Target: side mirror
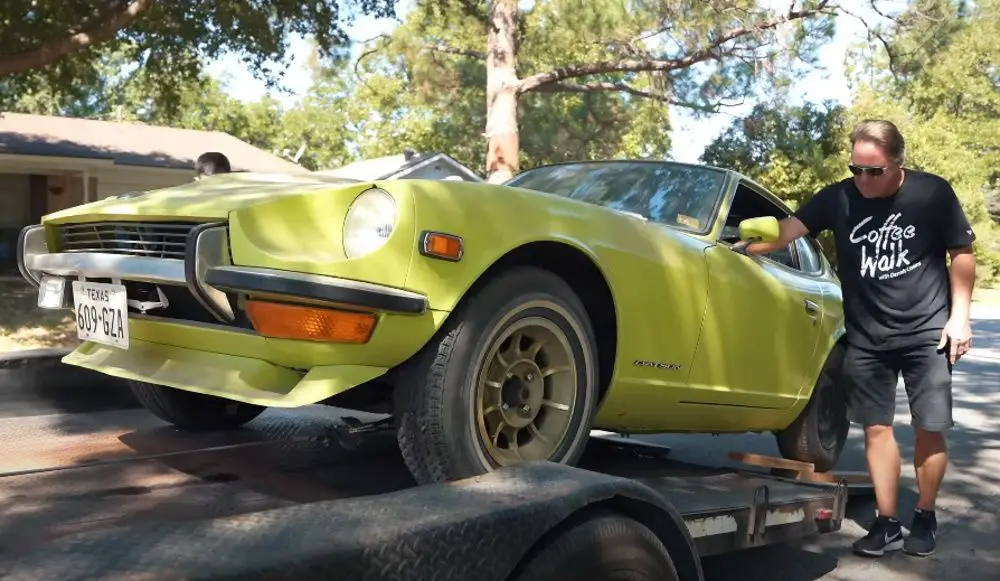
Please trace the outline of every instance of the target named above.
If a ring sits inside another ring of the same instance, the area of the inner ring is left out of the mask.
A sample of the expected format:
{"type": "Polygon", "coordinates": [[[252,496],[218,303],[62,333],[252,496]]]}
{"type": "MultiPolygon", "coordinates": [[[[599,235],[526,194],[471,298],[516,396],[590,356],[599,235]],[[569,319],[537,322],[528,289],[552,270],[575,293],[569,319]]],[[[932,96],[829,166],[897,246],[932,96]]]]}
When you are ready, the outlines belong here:
{"type": "Polygon", "coordinates": [[[741,240],[745,240],[751,242],[773,242],[779,239],[780,235],[780,226],[778,221],[775,217],[769,216],[760,217],[742,220],[739,224],[739,233],[741,240]]]}

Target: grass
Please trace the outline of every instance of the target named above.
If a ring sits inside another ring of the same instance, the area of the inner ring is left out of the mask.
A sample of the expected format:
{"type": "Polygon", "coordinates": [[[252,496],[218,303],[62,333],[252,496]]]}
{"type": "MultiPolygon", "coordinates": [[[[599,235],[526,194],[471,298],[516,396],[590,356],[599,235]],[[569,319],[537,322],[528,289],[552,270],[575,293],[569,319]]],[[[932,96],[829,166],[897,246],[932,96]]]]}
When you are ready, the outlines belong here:
{"type": "Polygon", "coordinates": [[[0,353],[42,348],[75,347],[79,342],[76,335],[75,322],[71,311],[67,310],[54,311],[37,308],[37,290],[19,277],[0,277],[0,353]]]}

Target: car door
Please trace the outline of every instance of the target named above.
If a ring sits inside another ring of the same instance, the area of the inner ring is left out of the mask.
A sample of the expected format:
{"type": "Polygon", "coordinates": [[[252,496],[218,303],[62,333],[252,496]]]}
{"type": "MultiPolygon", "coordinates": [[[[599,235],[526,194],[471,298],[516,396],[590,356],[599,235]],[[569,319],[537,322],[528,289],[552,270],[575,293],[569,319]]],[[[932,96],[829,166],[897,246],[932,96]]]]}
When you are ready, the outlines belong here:
{"type": "Polygon", "coordinates": [[[810,360],[813,356],[822,327],[824,297],[820,282],[802,269],[799,259],[799,245],[795,244],[767,256],[747,255],[735,249],[730,243],[721,242],[705,249],[709,280],[709,302],[689,382],[701,403],[758,408],[784,409],[792,405],[809,378],[810,360]]]}

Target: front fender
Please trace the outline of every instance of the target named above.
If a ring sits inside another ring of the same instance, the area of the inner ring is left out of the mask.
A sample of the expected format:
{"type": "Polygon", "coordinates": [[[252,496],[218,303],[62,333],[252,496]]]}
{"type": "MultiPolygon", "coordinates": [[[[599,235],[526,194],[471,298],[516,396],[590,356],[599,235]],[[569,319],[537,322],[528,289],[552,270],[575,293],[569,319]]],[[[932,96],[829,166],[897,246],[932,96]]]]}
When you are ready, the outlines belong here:
{"type": "MultiPolygon", "coordinates": [[[[451,261],[415,254],[405,282],[406,289],[426,295],[431,309],[451,311],[473,284],[496,262],[515,249],[537,242],[557,242],[573,248],[587,256],[604,275],[617,301],[617,292],[648,275],[651,269],[663,263],[663,248],[651,243],[651,225],[635,218],[583,202],[516,188],[474,183],[414,181],[407,185],[414,201],[415,233],[418,238],[427,231],[448,233],[462,237],[464,253],[460,261],[451,261]]],[[[676,258],[684,257],[683,243],[677,242],[676,258]]]]}
{"type": "Polygon", "coordinates": [[[413,199],[407,187],[382,187],[396,200],[397,222],[385,245],[370,254],[359,258],[347,258],[343,244],[343,227],[348,210],[356,197],[374,185],[368,182],[327,188],[321,191],[277,198],[235,211],[230,214],[229,235],[233,262],[237,265],[271,268],[363,281],[402,289],[416,248],[413,199]]]}

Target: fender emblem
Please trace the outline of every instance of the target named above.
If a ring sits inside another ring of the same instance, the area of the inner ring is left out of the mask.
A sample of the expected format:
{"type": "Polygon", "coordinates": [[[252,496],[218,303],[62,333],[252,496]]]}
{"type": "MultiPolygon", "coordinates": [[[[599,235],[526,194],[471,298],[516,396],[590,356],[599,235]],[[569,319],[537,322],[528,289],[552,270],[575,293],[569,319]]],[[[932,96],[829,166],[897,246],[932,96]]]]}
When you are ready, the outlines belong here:
{"type": "Polygon", "coordinates": [[[670,370],[680,370],[682,366],[676,363],[665,363],[653,361],[637,360],[639,359],[633,361],[633,365],[640,367],[649,367],[670,370]]]}

